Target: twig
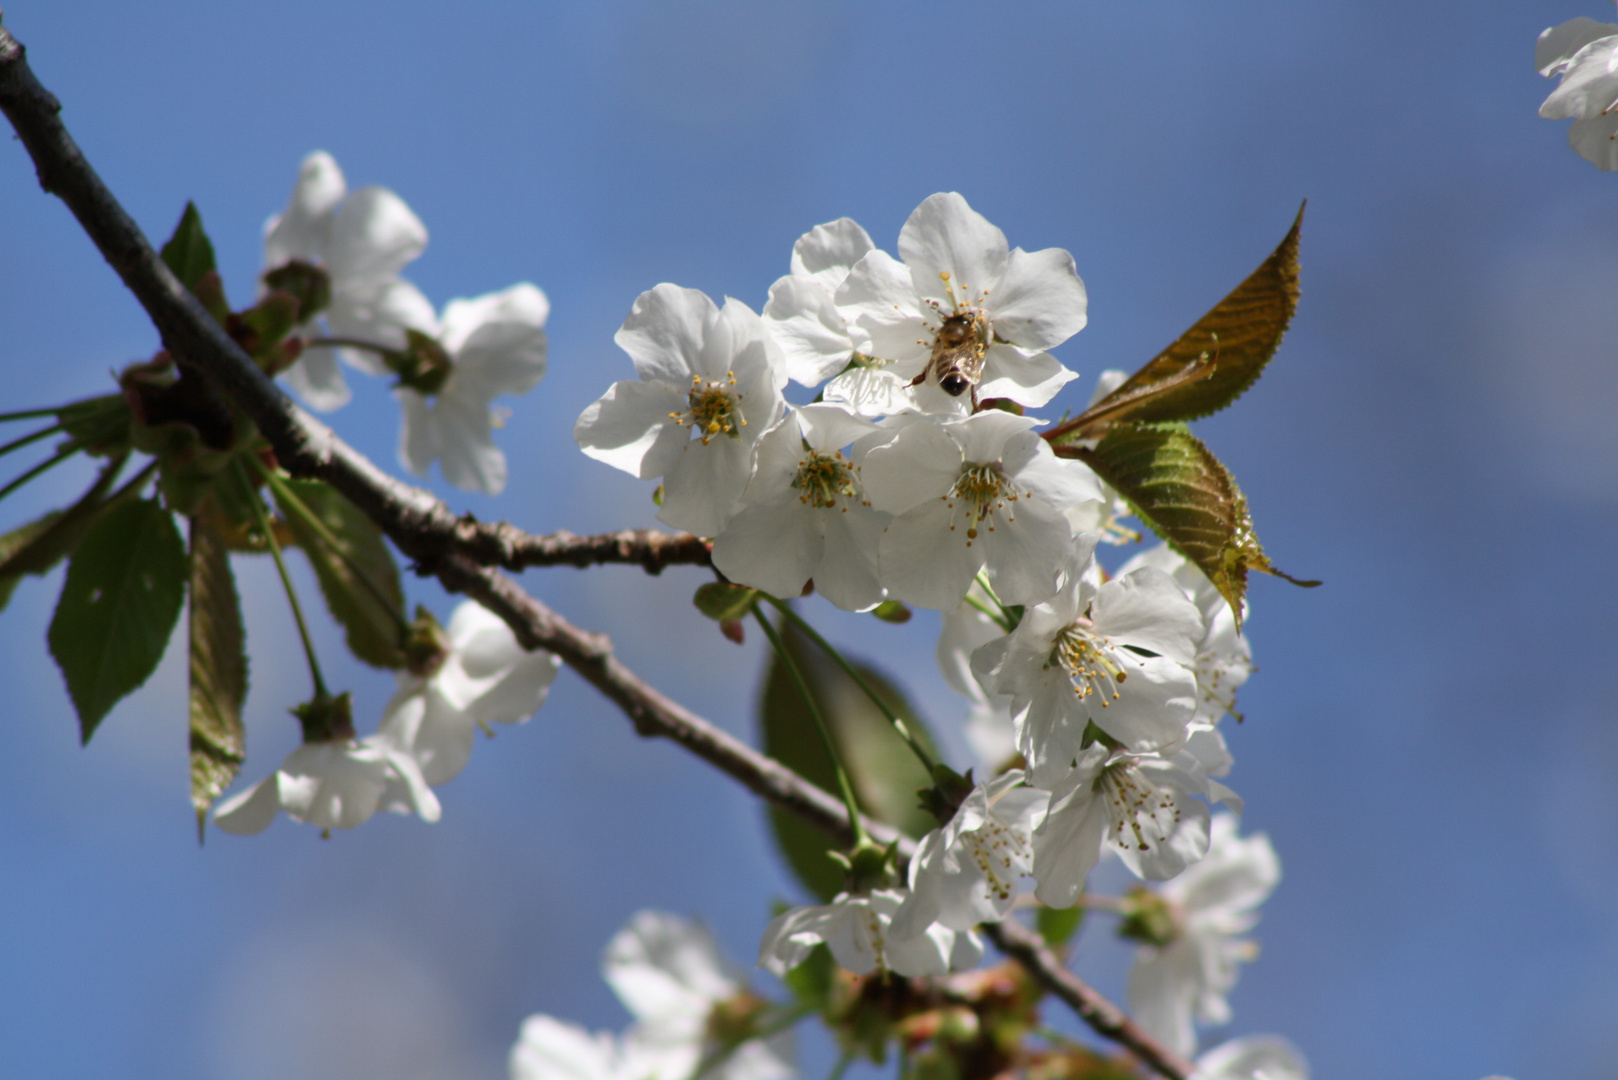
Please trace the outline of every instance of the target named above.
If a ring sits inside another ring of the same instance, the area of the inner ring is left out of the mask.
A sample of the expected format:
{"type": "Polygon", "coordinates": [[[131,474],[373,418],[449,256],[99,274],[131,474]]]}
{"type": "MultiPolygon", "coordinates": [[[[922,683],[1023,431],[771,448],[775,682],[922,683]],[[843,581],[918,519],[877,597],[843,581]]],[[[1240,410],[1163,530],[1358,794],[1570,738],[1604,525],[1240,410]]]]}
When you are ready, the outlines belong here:
{"type": "Polygon", "coordinates": [[[1121,1045],[1163,1076],[1176,1080],[1186,1080],[1194,1071],[1194,1065],[1158,1042],[1139,1027],[1125,1012],[1072,973],[1039,934],[1013,919],[999,923],[983,925],[983,930],[1000,951],[1018,961],[1047,990],[1070,1006],[1096,1033],[1121,1045]]]}
{"type": "MultiPolygon", "coordinates": [[[[549,649],[620,707],[642,735],[669,737],[767,800],[847,842],[854,839],[848,816],[836,798],[662,695],[615,659],[608,638],[572,626],[505,575],[476,561],[480,554],[498,565],[624,561],[659,567],[678,560],[651,554],[657,546],[695,558],[699,539],[676,536],[619,545],[617,539],[585,538],[581,547],[606,554],[627,551],[636,558],[580,556],[580,537],[530,538],[510,526],[487,526],[457,517],[431,494],[393,479],[286,398],[167,269],[140,230],[98,178],[58,118],[60,104],[32,75],[22,45],[0,26],[0,105],[32,157],[43,189],[61,198],[149,315],[168,349],[181,365],[202,375],[215,391],[229,396],[252,418],[289,472],[328,481],[382,528],[423,574],[434,574],[447,589],[473,598],[508,623],[524,647],[549,649]],[[530,550],[533,561],[519,561],[519,550],[530,550]]],[[[986,928],[991,938],[1101,1034],[1120,1043],[1171,1080],[1185,1080],[1192,1067],[1142,1032],[1117,1008],[1065,969],[1037,934],[1011,921],[986,928]]],[[[880,843],[895,837],[891,828],[867,821],[867,828],[880,843]]],[[[912,855],[915,845],[905,840],[900,852],[912,855]]]]}

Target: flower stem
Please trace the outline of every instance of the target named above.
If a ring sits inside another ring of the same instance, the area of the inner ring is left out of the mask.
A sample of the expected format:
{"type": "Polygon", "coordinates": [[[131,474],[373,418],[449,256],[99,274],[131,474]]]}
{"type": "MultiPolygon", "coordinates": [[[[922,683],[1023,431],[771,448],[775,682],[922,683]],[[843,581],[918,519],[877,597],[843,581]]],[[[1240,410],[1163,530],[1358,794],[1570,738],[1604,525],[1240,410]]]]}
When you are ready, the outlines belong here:
{"type": "Polygon", "coordinates": [[[274,529],[259,493],[238,456],[234,463],[239,481],[243,486],[254,511],[258,526],[265,536],[288,600],[310,669],[316,700],[324,700],[329,696],[296,592],[286,566],[274,529]]]}
{"type": "Polygon", "coordinates": [[[36,409],[0,414],[0,423],[22,420],[57,416],[62,410],[62,406],[36,409]]]}
{"type": "Polygon", "coordinates": [[[83,448],[83,444],[77,439],[65,444],[55,455],[19,476],[0,489],[0,500],[34,478],[77,453],[83,448]]]}
{"type": "Polygon", "coordinates": [[[403,638],[409,635],[411,628],[409,621],[393,601],[370,576],[347,552],[341,542],[328,527],[296,494],[282,478],[255,458],[249,458],[250,463],[259,477],[271,487],[278,502],[294,513],[349,570],[384,611],[393,619],[403,638]]]}
{"type": "Polygon", "coordinates": [[[701,1059],[685,1080],[698,1080],[726,1061],[742,1046],[748,1042],[765,1040],[785,1029],[795,1025],[815,1011],[812,1007],[801,1006],[786,1010],[783,1014],[740,1041],[720,1048],[701,1059]]]}
{"type": "Polygon", "coordinates": [[[66,424],[58,423],[18,438],[0,446],[0,457],[60,431],[64,430],[66,424]]]}
{"type": "Polygon", "coordinates": [[[798,665],[786,648],[777,631],[763,612],[755,606],[752,611],[763,631],[792,678],[811,716],[833,765],[840,794],[848,811],[857,847],[868,845],[870,841],[862,822],[858,805],[848,776],[826,722],[798,665]]]}
{"type": "Polygon", "coordinates": [[[903,720],[874,690],[853,666],[805,620],[794,611],[789,604],[766,593],[760,592],[762,596],[816,643],[825,653],[833,659],[885,716],[931,776],[935,765],[931,756],[915,737],[903,720]]]}
{"type": "Polygon", "coordinates": [[[323,337],[305,341],[305,348],[321,346],[344,348],[353,348],[382,354],[386,354],[398,351],[390,348],[379,343],[357,339],[341,337],[323,337]]]}

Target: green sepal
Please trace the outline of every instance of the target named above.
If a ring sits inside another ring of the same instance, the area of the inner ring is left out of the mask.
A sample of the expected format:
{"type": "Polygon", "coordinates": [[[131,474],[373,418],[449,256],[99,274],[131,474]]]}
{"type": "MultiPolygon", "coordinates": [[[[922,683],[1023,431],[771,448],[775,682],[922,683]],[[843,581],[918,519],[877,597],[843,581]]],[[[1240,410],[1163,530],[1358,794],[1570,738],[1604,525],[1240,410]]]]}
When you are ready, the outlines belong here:
{"type": "Polygon", "coordinates": [[[95,456],[111,457],[128,451],[131,447],[131,431],[132,413],[124,394],[114,393],[71,403],[57,410],[57,418],[68,436],[82,445],[85,452],[95,456]]]}
{"type": "Polygon", "coordinates": [[[1256,570],[1284,578],[1300,586],[1313,587],[1321,582],[1296,580],[1272,566],[1259,543],[1246,504],[1233,476],[1213,454],[1181,424],[1126,424],[1113,427],[1092,449],[1078,444],[1056,447],[1058,455],[1080,459],[1128,501],[1134,512],[1174,549],[1203,570],[1229,604],[1240,629],[1248,571],[1256,570]]]}
{"type": "MultiPolygon", "coordinates": [[[[921,836],[936,825],[932,816],[916,804],[915,792],[933,781],[881,711],[832,659],[819,650],[788,620],[778,630],[785,647],[798,666],[830,730],[860,806],[872,818],[912,836],[921,836]]],[[[772,652],[769,656],[758,711],[763,751],[829,793],[837,792],[834,768],[787,667],[772,652]]],[[[770,819],[774,839],[790,870],[812,895],[826,901],[844,889],[846,870],[828,856],[842,845],[792,814],[771,808],[770,819]]],[[[936,758],[933,743],[918,714],[892,682],[865,663],[851,661],[853,667],[905,722],[914,737],[936,758]]]]}
{"type": "Polygon", "coordinates": [[[203,227],[200,215],[193,202],[188,201],[174,232],[161,249],[161,259],[188,290],[194,291],[204,275],[217,269],[213,246],[203,227]]]}
{"type": "Polygon", "coordinates": [[[758,595],[757,590],[724,582],[709,582],[699,587],[693,596],[693,605],[703,614],[709,618],[722,623],[737,621],[749,615],[757,601],[758,595]]]}
{"type": "Polygon", "coordinates": [[[394,669],[406,667],[407,659],[396,614],[404,612],[404,598],[397,565],[379,527],[334,488],[320,481],[287,479],[283,485],[323,523],[343,549],[349,563],[332,551],[319,534],[277,496],[280,515],[297,546],[303,550],[314,570],[329,611],[345,631],[347,645],[357,658],[375,667],[394,669]],[[359,579],[351,561],[387,599],[392,609],[386,608],[359,579]]]}
{"type": "Polygon", "coordinates": [[[1293,226],[1276,250],[1243,282],[1166,349],[1109,394],[1073,419],[1054,426],[1045,436],[1053,444],[1100,437],[1119,424],[1188,421],[1209,415],[1226,407],[1255,382],[1278,347],[1296,307],[1299,294],[1298,247],[1303,211],[1301,207],[1293,226]]]}
{"type": "Polygon", "coordinates": [[[805,959],[785,974],[782,981],[801,1005],[823,1013],[831,1004],[836,984],[837,966],[827,946],[819,943],[813,948],[805,959]]]}
{"type": "Polygon", "coordinates": [[[1126,894],[1121,911],[1121,918],[1116,931],[1121,938],[1159,947],[1170,945],[1179,936],[1180,930],[1174,908],[1162,897],[1141,886],[1136,886],[1126,894]]]}
{"type": "Polygon", "coordinates": [[[197,816],[199,843],[208,810],[236,777],[245,759],[245,735],[242,712],[248,686],[248,662],[239,599],[230,564],[227,540],[214,526],[211,519],[198,517],[190,520],[189,583],[189,753],[191,802],[197,816]]]}
{"type": "Polygon", "coordinates": [[[893,624],[905,624],[912,618],[912,610],[899,600],[886,600],[881,603],[871,610],[871,614],[880,620],[893,624]]]}
{"type": "Polygon", "coordinates": [[[1036,927],[1047,943],[1054,947],[1060,947],[1072,939],[1078,931],[1083,920],[1085,909],[1079,905],[1068,908],[1055,908],[1044,906],[1038,908],[1036,916],[1036,927]]]}
{"type": "Polygon", "coordinates": [[[80,720],[82,740],[87,743],[112,706],[146,681],[160,660],[179,615],[187,574],[186,549],[170,513],[152,499],[135,499],[103,513],[72,554],[63,588],[48,634],[49,648],[64,676],[80,720]]]}
{"type": "Polygon", "coordinates": [[[262,279],[267,290],[287,293],[299,301],[300,321],[308,321],[326,309],[331,301],[332,288],[329,274],[323,268],[301,260],[293,260],[262,275],[262,279]]]}

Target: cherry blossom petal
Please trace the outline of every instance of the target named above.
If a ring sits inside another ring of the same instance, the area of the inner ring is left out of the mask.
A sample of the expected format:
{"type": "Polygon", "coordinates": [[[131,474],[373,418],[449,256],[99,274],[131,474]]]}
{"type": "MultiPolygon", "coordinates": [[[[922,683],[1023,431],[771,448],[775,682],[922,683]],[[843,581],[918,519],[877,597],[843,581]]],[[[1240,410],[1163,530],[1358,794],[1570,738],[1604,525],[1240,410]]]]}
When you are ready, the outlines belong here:
{"type": "Polygon", "coordinates": [[[439,396],[432,406],[431,417],[438,449],[440,467],[446,480],[460,489],[496,495],[503,491],[507,481],[507,464],[504,454],[493,442],[491,418],[486,405],[446,394],[439,396]]]}
{"type": "Polygon", "coordinates": [[[1053,247],[1029,253],[1018,247],[1011,252],[1004,273],[988,302],[991,307],[994,330],[998,336],[1025,349],[1042,350],[1056,347],[1084,328],[1087,322],[1087,294],[1070,252],[1053,247]]]}
{"type": "Polygon", "coordinates": [[[440,450],[431,419],[431,405],[422,395],[408,388],[395,389],[395,395],[401,405],[402,415],[399,448],[399,461],[408,471],[419,476],[426,476],[431,465],[439,456],[440,450]]]}
{"type": "Polygon", "coordinates": [[[1587,119],[1575,120],[1569,129],[1568,136],[1570,144],[1582,157],[1604,171],[1618,171],[1618,110],[1610,114],[1587,119]]]}
{"type": "Polygon", "coordinates": [[[964,510],[936,497],[895,518],[881,537],[878,556],[881,581],[893,597],[919,606],[943,610],[953,608],[962,599],[984,560],[985,547],[968,545],[964,510]]]}
{"type": "Polygon", "coordinates": [[[959,444],[936,423],[918,422],[903,427],[893,438],[862,453],[856,452],[856,459],[861,468],[861,479],[868,497],[875,508],[892,513],[903,513],[928,501],[938,499],[949,491],[960,475],[962,456],[959,444]]]}
{"type": "Polygon", "coordinates": [[[333,220],[326,256],[326,263],[334,280],[379,281],[393,278],[424,251],[428,237],[425,226],[401,198],[386,188],[371,186],[353,192],[333,220]]]}
{"type": "Polygon", "coordinates": [[[908,379],[920,373],[931,354],[932,331],[937,322],[936,313],[922,305],[906,265],[881,250],[872,250],[856,264],[836,294],[836,306],[845,314],[851,329],[857,329],[854,339],[858,350],[904,366],[895,370],[896,374],[908,379]]]}
{"type": "Polygon", "coordinates": [[[839,312],[831,294],[816,281],[801,277],[787,276],[779,279],[771,288],[763,314],[782,353],[787,373],[792,380],[806,386],[815,386],[844,370],[855,348],[844,319],[839,312]]]}
{"type": "Polygon", "coordinates": [[[1569,59],[1560,83],[1541,105],[1538,115],[1547,119],[1590,119],[1602,116],[1611,111],[1618,98],[1618,33],[1589,42],[1569,59]]]}
{"type": "Polygon", "coordinates": [[[352,398],[339,366],[336,351],[325,347],[312,347],[304,350],[298,360],[284,374],[287,381],[303,401],[313,409],[324,412],[333,411],[347,404],[352,398]]]}
{"type": "Polygon", "coordinates": [[[678,462],[690,437],[687,429],[674,422],[669,415],[685,409],[687,402],[680,390],[666,382],[627,380],[614,383],[602,397],[585,408],[575,425],[574,437],[584,454],[643,479],[666,475],[678,462]]]}
{"type": "Polygon", "coordinates": [[[299,175],[286,211],[268,221],[265,227],[265,267],[275,268],[295,259],[313,263],[321,259],[327,246],[332,216],[346,194],[346,180],[331,154],[316,150],[307,156],[300,166],[299,175]]]}
{"type": "Polygon", "coordinates": [[[1118,643],[1145,649],[1186,665],[1194,662],[1204,626],[1201,614],[1174,580],[1161,570],[1145,567],[1102,584],[1092,602],[1092,618],[1096,632],[1118,643]]]}
{"type": "Polygon", "coordinates": [[[614,340],[631,357],[638,375],[648,382],[656,380],[684,386],[692,376],[692,360],[700,353],[707,328],[718,316],[719,309],[707,295],[698,290],[662,283],[639,296],[614,340]]]}
{"type": "Polygon", "coordinates": [[[794,277],[810,279],[829,293],[834,293],[840,286],[850,270],[874,245],[865,229],[849,218],[844,217],[814,227],[794,244],[791,260],[791,272],[794,277]]]}
{"type": "Polygon", "coordinates": [[[745,507],[728,522],[714,540],[713,564],[729,579],[781,597],[797,596],[819,566],[825,546],[822,530],[816,518],[824,512],[803,505],[792,499],[745,507]]]}
{"type": "Polygon", "coordinates": [[[983,377],[978,389],[978,399],[1007,398],[1027,407],[1037,408],[1048,404],[1065,385],[1079,377],[1048,352],[1032,352],[1004,344],[993,344],[986,350],[983,377]]]}
{"type": "Polygon", "coordinates": [[[255,835],[261,833],[271,824],[281,808],[277,775],[273,773],[258,783],[221,801],[214,810],[214,823],[226,832],[237,835],[255,835]]]}
{"type": "Polygon", "coordinates": [[[676,463],[664,473],[664,504],[656,516],[666,524],[705,536],[718,536],[734,513],[738,500],[750,477],[751,465],[750,444],[741,438],[722,437],[712,439],[706,446],[694,438],[686,442],[676,463]]]}
{"type": "Polygon", "coordinates": [[[1618,25],[1603,23],[1581,16],[1542,31],[1536,44],[1535,65],[1540,74],[1547,77],[1561,74],[1577,53],[1587,45],[1602,38],[1618,34],[1618,25]]]}
{"type": "Polygon", "coordinates": [[[931,195],[914,210],[901,230],[898,243],[899,255],[908,269],[915,293],[952,308],[952,295],[966,302],[987,290],[998,291],[1011,255],[1003,232],[970,207],[961,194],[950,192],[931,195]],[[946,287],[942,274],[948,274],[951,287],[946,287]]]}

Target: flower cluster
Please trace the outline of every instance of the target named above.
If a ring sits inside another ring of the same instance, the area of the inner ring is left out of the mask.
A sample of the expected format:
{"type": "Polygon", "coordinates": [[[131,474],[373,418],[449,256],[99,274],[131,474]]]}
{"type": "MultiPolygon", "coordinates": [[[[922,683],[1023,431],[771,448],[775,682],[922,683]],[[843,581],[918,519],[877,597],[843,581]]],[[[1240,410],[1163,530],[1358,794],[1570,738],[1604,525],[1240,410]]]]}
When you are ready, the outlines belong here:
{"type": "Polygon", "coordinates": [[[214,823],[231,834],[256,834],[268,827],[278,812],[323,829],[353,828],[383,809],[437,821],[441,807],[430,788],[455,778],[468,762],[475,731],[493,722],[512,724],[525,721],[543,704],[558,667],[557,657],[545,651],[527,652],[520,647],[507,624],[471,600],[458,606],[445,633],[428,617],[421,621],[428,639],[414,653],[410,667],[398,673],[398,689],[386,707],[377,732],[364,738],[355,738],[344,695],[340,719],[312,737],[306,722],[306,738],[269,777],[218,804],[214,823]]]}
{"type": "Polygon", "coordinates": [[[304,160],[288,208],[265,224],[263,289],[287,291],[300,301],[302,354],[285,373],[290,384],[313,408],[331,411],[351,398],[337,358],[365,374],[396,377],[395,391],[404,414],[398,457],[406,468],[421,476],[438,460],[446,480],[463,489],[498,495],[507,483],[507,461],[491,437],[499,417],[490,405],[497,396],[526,394],[542,380],[546,368],[548,300],[538,288],[525,282],[477,298],[451,300],[440,315],[417,287],[399,275],[426,248],[427,230],[402,199],[390,190],[373,186],[349,194],[344,176],[330,154],[315,151],[304,160]]]}
{"type": "MultiPolygon", "coordinates": [[[[1192,1017],[1218,1023],[1244,945],[1227,945],[1251,914],[1200,917],[1201,882],[1268,853],[1255,905],[1279,873],[1265,839],[1237,840],[1232,817],[1212,818],[1213,804],[1242,805],[1222,780],[1232,762],[1217,725],[1252,666],[1231,609],[1201,571],[1165,546],[1143,553],[1109,577],[1094,558],[1098,541],[1118,538],[1119,498],[1080,462],[1056,456],[1027,411],[1045,405],[1074,375],[1049,353],[1086,324],[1086,291],[1067,251],[1016,249],[957,193],[930,196],[903,225],[895,259],[848,218],[818,226],[800,239],[762,312],[665,283],[640,296],[617,337],[640,378],[618,382],[580,415],[574,434],[585,454],[645,479],[661,479],[659,518],[713,539],[713,565],[730,580],[784,598],[811,586],[839,608],[865,611],[888,599],[946,612],[938,653],[947,682],[973,701],[972,734],[989,778],[939,797],[941,826],[921,840],[906,879],[850,871],[848,889],[825,905],[783,911],[765,931],[759,963],[781,975],[824,943],[845,970],[934,976],[977,964],[983,949],[974,927],[1006,918],[1031,877],[1034,899],[1056,908],[1085,902],[1085,879],[1107,851],[1145,881],[1170,883],[1157,903],[1172,914],[1145,943],[1135,982],[1146,1027],[1188,1054],[1196,1045],[1192,1017]],[[788,383],[820,388],[812,404],[786,402],[788,383]]],[[[1096,394],[1108,393],[1123,376],[1109,372],[1096,394]]]]}
{"type": "Polygon", "coordinates": [[[764,1022],[768,1004],[748,991],[745,977],[721,955],[710,933],[701,924],[666,913],[642,910],[610,941],[603,958],[603,975],[636,1022],[622,1034],[590,1031],[541,1013],[528,1017],[510,1054],[511,1080],[681,1080],[698,1075],[715,1080],[784,1080],[795,1075],[792,1040],[786,1032],[769,1033],[764,1022]]]}

